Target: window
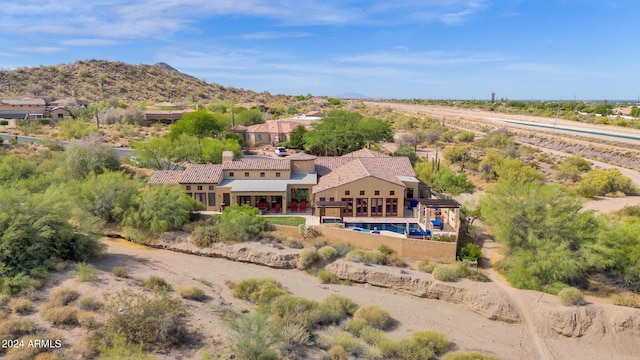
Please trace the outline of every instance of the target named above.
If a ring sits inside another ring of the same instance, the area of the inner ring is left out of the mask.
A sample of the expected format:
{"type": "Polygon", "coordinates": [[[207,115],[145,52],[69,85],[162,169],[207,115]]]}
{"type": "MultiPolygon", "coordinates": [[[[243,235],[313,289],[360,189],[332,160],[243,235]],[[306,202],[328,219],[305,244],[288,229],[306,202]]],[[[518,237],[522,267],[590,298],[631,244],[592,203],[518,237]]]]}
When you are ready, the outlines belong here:
{"type": "Polygon", "coordinates": [[[320,196],[319,201],[326,201],[326,198],[325,197],[321,197],[320,196]]]}
{"type": "Polygon", "coordinates": [[[260,172],[260,177],[265,177],[265,172],[260,172]]]}
{"type": "Polygon", "coordinates": [[[345,196],[346,196],[350,195],[350,191],[348,190],[345,191],[345,196]]]}
{"type": "Polygon", "coordinates": [[[202,190],[203,188],[203,186],[199,185],[197,186],[197,190],[202,190]]]}
{"type": "Polygon", "coordinates": [[[334,197],[330,197],[329,200],[330,201],[334,201],[334,197]]]}
{"type": "Polygon", "coordinates": [[[374,195],[379,196],[380,195],[380,191],[379,190],[375,190],[374,193],[374,195]]]}
{"type": "Polygon", "coordinates": [[[229,176],[232,177],[234,177],[234,172],[229,172],[229,176]]]}
{"type": "Polygon", "coordinates": [[[214,190],[214,186],[213,185],[209,185],[209,190],[212,191],[214,190]]]}
{"type": "Polygon", "coordinates": [[[249,172],[245,172],[244,175],[245,177],[249,177],[250,175],[250,173],[249,172]]]}
{"type": "Polygon", "coordinates": [[[361,196],[364,196],[365,195],[365,191],[363,190],[361,190],[360,193],[361,196]]]}
{"type": "Polygon", "coordinates": [[[191,186],[189,185],[187,185],[186,188],[186,190],[191,190],[191,186]]]}
{"type": "Polygon", "coordinates": [[[390,191],[390,196],[391,196],[395,195],[395,191],[393,190],[390,191]]]}
{"type": "Polygon", "coordinates": [[[185,194],[187,194],[187,196],[191,197],[194,195],[190,192],[185,194]]]}
{"type": "Polygon", "coordinates": [[[215,193],[208,193],[208,206],[215,206],[215,193]]]}
{"type": "Polygon", "coordinates": [[[281,177],[281,173],[280,172],[276,172],[275,175],[277,177],[281,177]]]}
{"type": "Polygon", "coordinates": [[[58,113],[57,116],[60,120],[62,118],[65,116],[61,113],[58,113]]]}

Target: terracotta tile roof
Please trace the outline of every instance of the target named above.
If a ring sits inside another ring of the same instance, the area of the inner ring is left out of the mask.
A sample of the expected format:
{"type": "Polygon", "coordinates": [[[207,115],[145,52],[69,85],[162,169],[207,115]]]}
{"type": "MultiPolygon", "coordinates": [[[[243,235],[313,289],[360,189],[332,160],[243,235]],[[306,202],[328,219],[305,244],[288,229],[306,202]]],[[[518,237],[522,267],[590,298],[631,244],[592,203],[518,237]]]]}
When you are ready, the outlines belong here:
{"type": "Polygon", "coordinates": [[[180,177],[179,183],[184,184],[190,184],[201,183],[212,184],[220,182],[223,166],[218,164],[204,164],[202,165],[191,165],[186,168],[183,173],[181,179],[180,177]]]}
{"type": "Polygon", "coordinates": [[[183,171],[179,170],[160,170],[155,172],[151,178],[148,183],[151,184],[178,184],[183,171]]]}
{"type": "Polygon", "coordinates": [[[25,98],[21,99],[3,99],[1,102],[5,104],[14,105],[30,105],[45,106],[46,104],[45,100],[40,98],[25,98]]]}
{"type": "Polygon", "coordinates": [[[256,158],[247,158],[245,159],[239,159],[231,161],[227,161],[222,165],[225,170],[290,170],[290,161],[287,159],[256,158]]]}
{"type": "Polygon", "coordinates": [[[247,133],[267,133],[276,134],[289,133],[299,125],[301,125],[300,123],[295,121],[281,120],[277,120],[273,121],[266,121],[265,123],[261,124],[252,125],[247,127],[247,133]]]}
{"type": "Polygon", "coordinates": [[[382,168],[377,167],[370,164],[366,164],[368,158],[357,158],[351,160],[347,163],[334,169],[332,172],[320,178],[317,185],[313,188],[313,193],[317,193],[328,189],[340,186],[362,179],[369,177],[373,177],[382,180],[401,186],[405,185],[398,179],[396,175],[386,171],[382,168]]]}
{"type": "Polygon", "coordinates": [[[365,148],[346,154],[342,155],[342,157],[355,157],[359,158],[364,157],[389,157],[391,156],[382,153],[365,148]]]}
{"type": "Polygon", "coordinates": [[[288,157],[288,159],[293,160],[313,160],[317,159],[317,157],[313,155],[302,152],[291,155],[291,156],[288,157]]]}

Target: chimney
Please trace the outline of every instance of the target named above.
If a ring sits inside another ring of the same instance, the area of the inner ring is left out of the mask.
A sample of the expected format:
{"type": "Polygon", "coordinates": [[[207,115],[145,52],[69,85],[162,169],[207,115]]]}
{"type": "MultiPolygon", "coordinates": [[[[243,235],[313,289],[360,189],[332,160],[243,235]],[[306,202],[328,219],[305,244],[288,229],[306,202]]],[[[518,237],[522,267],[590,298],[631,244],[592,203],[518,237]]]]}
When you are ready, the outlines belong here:
{"type": "Polygon", "coordinates": [[[222,162],[224,165],[224,163],[229,161],[233,161],[234,156],[232,151],[226,150],[228,151],[223,151],[222,156],[222,162]]]}

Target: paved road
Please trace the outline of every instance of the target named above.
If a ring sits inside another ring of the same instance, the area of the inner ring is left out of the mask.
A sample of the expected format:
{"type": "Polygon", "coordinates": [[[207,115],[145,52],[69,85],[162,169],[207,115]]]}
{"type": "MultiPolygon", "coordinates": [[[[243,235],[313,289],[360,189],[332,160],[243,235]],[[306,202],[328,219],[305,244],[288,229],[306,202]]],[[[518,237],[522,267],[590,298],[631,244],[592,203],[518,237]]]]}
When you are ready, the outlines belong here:
{"type": "MultiPolygon", "coordinates": [[[[6,141],[16,138],[19,143],[31,143],[40,144],[44,140],[51,140],[49,139],[28,136],[14,135],[9,134],[5,133],[0,133],[0,138],[2,138],[6,141]]],[[[131,157],[134,150],[129,148],[114,148],[119,157],[131,157]]],[[[74,142],[62,141],[56,141],[60,144],[65,147],[71,146],[74,142]]]]}

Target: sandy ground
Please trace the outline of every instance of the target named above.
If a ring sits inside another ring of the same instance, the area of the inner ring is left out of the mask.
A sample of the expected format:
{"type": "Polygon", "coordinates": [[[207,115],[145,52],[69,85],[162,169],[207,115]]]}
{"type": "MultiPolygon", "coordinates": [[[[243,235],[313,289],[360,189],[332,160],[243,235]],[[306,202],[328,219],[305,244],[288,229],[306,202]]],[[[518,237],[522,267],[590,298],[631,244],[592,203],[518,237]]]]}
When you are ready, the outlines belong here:
{"type": "MultiPolygon", "coordinates": [[[[220,344],[224,337],[224,329],[220,320],[221,313],[226,310],[250,309],[251,305],[242,300],[234,299],[225,282],[258,277],[273,277],[296,295],[319,301],[331,293],[345,295],[361,305],[376,304],[388,310],[398,325],[387,334],[393,338],[403,338],[418,330],[434,330],[442,332],[455,344],[454,349],[479,351],[506,359],[631,359],[640,357],[640,348],[629,349],[626,342],[608,350],[601,342],[590,339],[573,339],[542,331],[541,321],[534,310],[540,293],[513,289],[496,281],[487,284],[487,291],[498,291],[511,298],[525,321],[519,325],[489,320],[461,306],[437,300],[419,298],[391,290],[364,285],[322,285],[313,277],[299,270],[283,270],[214,258],[202,257],[143,247],[123,241],[107,240],[108,252],[95,264],[100,270],[109,271],[116,266],[124,266],[135,279],[145,279],[151,275],[161,276],[175,287],[182,285],[195,285],[206,290],[208,299],[205,303],[189,302],[192,314],[190,325],[204,335],[201,342],[181,351],[181,357],[188,358],[198,355],[198,349],[208,347],[212,353],[221,350],[220,344]],[[203,285],[200,278],[211,282],[211,287],[203,285]]],[[[102,291],[117,292],[119,288],[110,283],[107,287],[102,287],[102,291]]],[[[554,296],[544,295],[543,302],[558,303],[554,296]]],[[[178,356],[171,353],[168,358],[178,356]]],[[[490,271],[490,275],[496,279],[494,274],[490,271]]]]}

